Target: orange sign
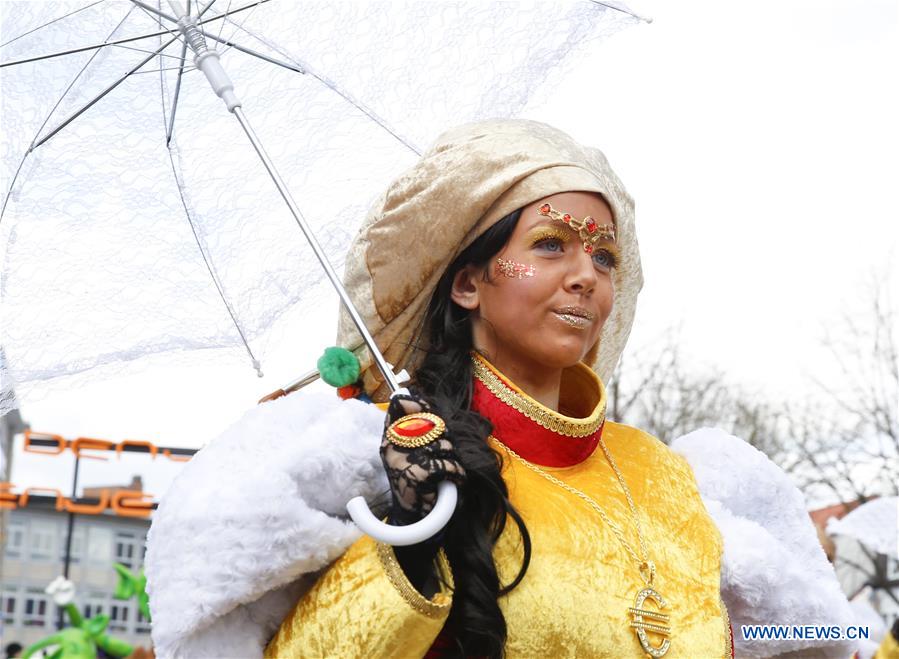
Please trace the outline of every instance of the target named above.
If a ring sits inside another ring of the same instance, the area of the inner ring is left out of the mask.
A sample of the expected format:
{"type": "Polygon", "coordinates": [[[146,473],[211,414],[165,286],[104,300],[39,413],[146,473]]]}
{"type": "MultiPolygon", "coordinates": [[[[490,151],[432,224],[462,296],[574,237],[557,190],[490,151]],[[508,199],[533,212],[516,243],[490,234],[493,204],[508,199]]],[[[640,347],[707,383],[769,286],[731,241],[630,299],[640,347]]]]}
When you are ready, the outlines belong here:
{"type": "MultiPolygon", "coordinates": [[[[108,510],[125,517],[149,517],[153,508],[152,495],[141,491],[113,488],[101,488],[99,499],[90,502],[78,501],[64,495],[56,488],[28,487],[17,493],[13,491],[17,486],[9,482],[0,482],[0,509],[14,509],[26,506],[31,495],[39,493],[55,497],[55,510],[79,514],[99,515],[108,510]]],[[[58,456],[70,449],[76,457],[108,461],[105,456],[92,453],[114,451],[120,459],[123,452],[148,453],[153,460],[159,455],[175,462],[189,461],[196,450],[159,447],[150,441],[127,439],[117,442],[97,438],[81,437],[69,440],[59,435],[28,430],[24,432],[24,452],[47,456],[58,456]]]]}
{"type": "Polygon", "coordinates": [[[138,490],[117,490],[113,491],[105,488],[100,491],[101,496],[96,503],[77,503],[64,495],[56,488],[29,487],[17,494],[12,491],[16,486],[11,483],[3,481],[0,485],[0,509],[14,509],[26,506],[30,495],[39,493],[55,495],[55,510],[81,514],[99,515],[108,509],[121,516],[132,517],[149,517],[153,509],[152,495],[138,490]]]}
{"type": "Polygon", "coordinates": [[[181,462],[190,460],[191,455],[180,455],[173,453],[171,448],[160,448],[150,441],[127,439],[117,442],[96,438],[80,437],[73,440],[68,440],[59,435],[47,433],[42,433],[26,430],[24,434],[24,451],[44,455],[53,456],[62,454],[66,449],[70,449],[77,457],[104,460],[108,458],[84,452],[87,451],[115,451],[119,458],[123,451],[127,451],[128,447],[143,448],[154,459],[160,454],[172,461],[181,462]]]}

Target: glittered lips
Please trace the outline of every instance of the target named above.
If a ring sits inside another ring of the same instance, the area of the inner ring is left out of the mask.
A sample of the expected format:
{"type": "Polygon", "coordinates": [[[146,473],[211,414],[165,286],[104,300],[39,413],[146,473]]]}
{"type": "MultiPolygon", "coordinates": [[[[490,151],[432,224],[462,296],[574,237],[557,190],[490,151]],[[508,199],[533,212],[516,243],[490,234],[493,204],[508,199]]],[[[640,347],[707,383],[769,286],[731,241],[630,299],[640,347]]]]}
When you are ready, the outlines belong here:
{"type": "Polygon", "coordinates": [[[586,329],[592,323],[596,316],[595,314],[581,307],[571,306],[566,306],[552,310],[558,318],[570,326],[579,329],[586,329]]]}

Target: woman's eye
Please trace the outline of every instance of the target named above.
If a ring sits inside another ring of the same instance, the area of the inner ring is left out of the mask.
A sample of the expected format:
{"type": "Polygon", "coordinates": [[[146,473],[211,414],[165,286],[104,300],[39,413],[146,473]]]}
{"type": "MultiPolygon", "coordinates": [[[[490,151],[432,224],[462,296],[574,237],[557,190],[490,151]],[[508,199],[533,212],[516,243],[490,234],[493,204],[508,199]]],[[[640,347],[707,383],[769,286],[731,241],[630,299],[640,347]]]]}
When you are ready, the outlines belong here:
{"type": "Polygon", "coordinates": [[[606,270],[614,268],[616,265],[616,257],[610,252],[602,249],[594,253],[593,258],[594,263],[601,268],[606,270]]]}
{"type": "Polygon", "coordinates": [[[549,238],[538,242],[535,247],[541,248],[551,252],[561,251],[562,246],[563,244],[561,240],[557,238],[549,238]]]}

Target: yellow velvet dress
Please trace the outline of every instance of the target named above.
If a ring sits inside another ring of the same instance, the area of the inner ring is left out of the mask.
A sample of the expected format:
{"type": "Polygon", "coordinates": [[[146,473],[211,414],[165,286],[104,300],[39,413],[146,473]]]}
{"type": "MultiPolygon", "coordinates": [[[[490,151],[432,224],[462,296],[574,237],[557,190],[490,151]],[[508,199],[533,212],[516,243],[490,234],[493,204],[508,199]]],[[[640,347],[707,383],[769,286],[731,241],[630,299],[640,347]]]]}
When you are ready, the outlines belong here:
{"type": "MultiPolygon", "coordinates": [[[[604,420],[605,401],[603,386],[592,370],[580,364],[564,371],[558,412],[548,409],[525,394],[480,356],[475,359],[475,396],[471,406],[491,420],[495,429],[490,441],[503,458],[502,474],[508,486],[510,499],[523,518],[533,541],[530,565],[522,582],[499,601],[509,629],[505,650],[508,657],[648,657],[633,627],[635,596],[647,586],[632,555],[588,502],[529,467],[523,459],[595,501],[620,529],[627,543],[640,554],[637,530],[623,491],[597,440],[601,437],[629,488],[642,526],[648,557],[657,567],[652,587],[664,598],[665,608],[648,599],[640,608],[669,615],[664,623],[653,617],[642,620],[669,627],[665,633],[645,632],[653,649],[670,642],[665,658],[731,657],[730,625],[719,592],[722,541],[699,496],[694,477],[687,462],[641,430],[604,420]],[[512,457],[505,446],[522,457],[512,457]]],[[[333,564],[287,616],[266,650],[266,657],[424,657],[441,631],[452,606],[452,574],[441,552],[436,564],[447,585],[428,600],[408,582],[391,549],[364,536],[333,564]]],[[[518,572],[523,555],[518,526],[510,521],[493,552],[503,584],[512,580],[518,572]]]]}
{"type": "Polygon", "coordinates": [[[873,659],[899,659],[899,642],[896,637],[893,636],[892,632],[888,632],[875,654],[873,659]]]}

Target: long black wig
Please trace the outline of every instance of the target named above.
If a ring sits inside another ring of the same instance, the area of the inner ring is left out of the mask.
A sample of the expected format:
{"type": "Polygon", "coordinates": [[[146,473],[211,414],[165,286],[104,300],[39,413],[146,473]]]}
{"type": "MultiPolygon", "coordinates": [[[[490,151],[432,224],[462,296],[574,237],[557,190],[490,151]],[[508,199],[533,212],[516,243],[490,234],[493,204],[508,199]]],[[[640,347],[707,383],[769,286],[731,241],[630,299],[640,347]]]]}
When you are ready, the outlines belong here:
{"type": "Polygon", "coordinates": [[[423,359],[415,372],[414,385],[447,424],[447,434],[468,476],[460,489],[457,508],[443,535],[442,544],[453,574],[454,590],[452,607],[444,630],[453,640],[452,656],[502,657],[507,634],[506,624],[498,599],[519,584],[526,572],[531,553],[530,539],[525,523],[509,501],[507,487],[501,476],[502,458],[486,444],[493,424],[471,409],[473,368],[470,353],[473,348],[472,327],[468,312],[450,298],[456,272],[469,265],[484,269],[484,279],[490,278],[488,263],[508,242],[522,213],[518,210],[498,221],[458,256],[443,275],[430,302],[424,322],[428,330],[423,359]],[[524,551],[520,572],[508,585],[501,584],[493,556],[493,549],[510,516],[518,526],[524,551]]]}

